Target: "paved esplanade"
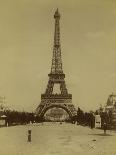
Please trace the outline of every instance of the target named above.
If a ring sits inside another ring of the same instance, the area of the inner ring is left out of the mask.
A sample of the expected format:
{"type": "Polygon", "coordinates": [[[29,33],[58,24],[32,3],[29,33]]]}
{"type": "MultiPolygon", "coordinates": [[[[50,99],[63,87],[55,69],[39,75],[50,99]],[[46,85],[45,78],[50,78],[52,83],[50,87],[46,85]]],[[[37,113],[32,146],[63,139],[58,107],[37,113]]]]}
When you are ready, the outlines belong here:
{"type": "Polygon", "coordinates": [[[72,124],[68,124],[62,123],[64,124],[55,123],[57,124],[51,123],[44,123],[43,125],[41,124],[37,125],[17,126],[4,128],[0,128],[0,151],[1,155],[78,155],[82,155],[86,154],[91,155],[92,152],[104,152],[104,151],[108,152],[109,150],[112,152],[116,150],[116,144],[115,146],[116,140],[116,132],[111,131],[107,131],[109,135],[105,136],[103,136],[103,132],[102,130],[94,129],[92,130],[87,127],[84,127],[72,124]],[[28,129],[32,129],[32,141],[31,143],[27,142],[27,133],[28,129]],[[80,153],[77,152],[82,152],[80,153]]]}

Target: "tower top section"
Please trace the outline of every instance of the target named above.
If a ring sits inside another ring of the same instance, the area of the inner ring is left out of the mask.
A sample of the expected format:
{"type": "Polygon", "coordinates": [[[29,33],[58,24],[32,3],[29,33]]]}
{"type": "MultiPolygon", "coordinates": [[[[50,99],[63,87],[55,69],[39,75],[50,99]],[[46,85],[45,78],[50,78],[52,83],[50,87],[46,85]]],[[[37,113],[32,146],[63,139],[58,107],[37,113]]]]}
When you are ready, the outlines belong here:
{"type": "Polygon", "coordinates": [[[56,11],[55,10],[54,18],[56,19],[60,19],[60,15],[58,9],[58,7],[56,11]]]}
{"type": "Polygon", "coordinates": [[[54,46],[55,46],[59,47],[60,45],[60,25],[59,21],[60,19],[60,15],[57,7],[57,11],[56,9],[54,16],[55,22],[55,26],[54,39],[54,46]]]}
{"type": "Polygon", "coordinates": [[[52,74],[63,74],[62,66],[61,53],[60,38],[60,21],[59,23],[60,19],[60,15],[58,9],[55,11],[54,17],[55,21],[55,25],[54,38],[53,54],[52,60],[51,73],[52,74]]]}

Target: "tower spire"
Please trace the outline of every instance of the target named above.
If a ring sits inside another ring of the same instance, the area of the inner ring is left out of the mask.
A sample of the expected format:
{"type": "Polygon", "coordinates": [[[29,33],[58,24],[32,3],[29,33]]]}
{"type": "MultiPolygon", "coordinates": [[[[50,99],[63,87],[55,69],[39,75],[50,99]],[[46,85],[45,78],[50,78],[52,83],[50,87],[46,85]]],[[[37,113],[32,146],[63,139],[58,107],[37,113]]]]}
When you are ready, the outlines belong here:
{"type": "Polygon", "coordinates": [[[55,20],[55,26],[54,39],[54,46],[60,46],[60,23],[59,25],[60,15],[57,7],[57,11],[56,9],[54,16],[55,20]]]}
{"type": "Polygon", "coordinates": [[[56,10],[54,15],[55,23],[54,39],[53,56],[52,61],[51,72],[52,74],[59,73],[57,74],[62,73],[63,73],[62,66],[61,54],[60,39],[60,21],[59,23],[60,18],[60,14],[58,10],[58,7],[57,10],[56,10]]]}

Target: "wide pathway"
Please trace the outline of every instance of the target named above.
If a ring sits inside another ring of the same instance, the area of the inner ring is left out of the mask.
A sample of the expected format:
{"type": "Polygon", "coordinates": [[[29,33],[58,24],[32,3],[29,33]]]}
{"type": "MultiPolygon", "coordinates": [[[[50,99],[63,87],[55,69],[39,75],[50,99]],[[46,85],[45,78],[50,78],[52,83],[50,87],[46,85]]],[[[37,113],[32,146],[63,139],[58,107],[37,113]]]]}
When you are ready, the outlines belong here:
{"type": "Polygon", "coordinates": [[[54,123],[46,123],[42,124],[39,124],[23,126],[19,126],[0,128],[0,155],[95,155],[106,155],[115,155],[116,153],[116,132],[114,131],[108,131],[106,136],[104,136],[103,131],[98,129],[93,129],[92,131],[89,127],[84,127],[72,124],[68,124],[62,123],[64,124],[54,123]],[[31,143],[27,142],[27,132],[30,128],[32,131],[32,141],[31,143]]]}

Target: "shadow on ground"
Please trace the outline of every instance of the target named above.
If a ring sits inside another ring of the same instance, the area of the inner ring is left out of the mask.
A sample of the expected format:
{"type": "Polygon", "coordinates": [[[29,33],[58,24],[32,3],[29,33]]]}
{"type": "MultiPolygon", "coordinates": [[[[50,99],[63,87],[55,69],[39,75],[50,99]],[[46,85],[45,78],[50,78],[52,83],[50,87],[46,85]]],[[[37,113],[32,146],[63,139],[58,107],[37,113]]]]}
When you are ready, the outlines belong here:
{"type": "Polygon", "coordinates": [[[89,134],[89,135],[102,136],[113,136],[115,135],[107,134],[101,133],[103,134],[89,134]]]}

